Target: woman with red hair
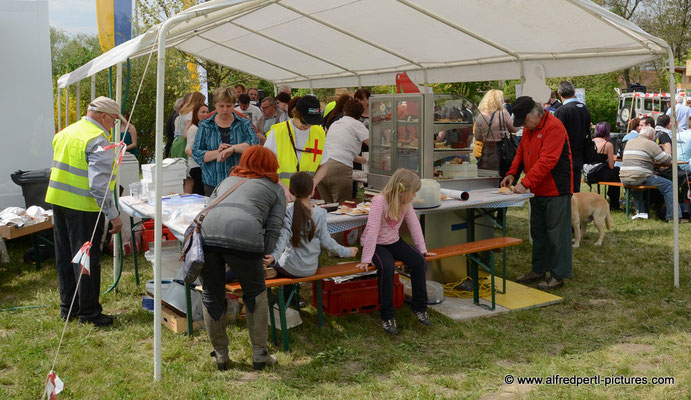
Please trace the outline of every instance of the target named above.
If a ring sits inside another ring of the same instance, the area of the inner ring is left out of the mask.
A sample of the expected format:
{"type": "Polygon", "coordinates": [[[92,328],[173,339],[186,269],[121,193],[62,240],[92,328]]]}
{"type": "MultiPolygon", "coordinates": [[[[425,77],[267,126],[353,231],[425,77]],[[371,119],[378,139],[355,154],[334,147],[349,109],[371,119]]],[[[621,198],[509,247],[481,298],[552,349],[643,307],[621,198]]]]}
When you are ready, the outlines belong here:
{"type": "Polygon", "coordinates": [[[219,370],[226,370],[229,360],[226,327],[225,266],[229,266],[242,287],[244,303],[247,308],[247,321],[253,354],[253,366],[256,371],[276,363],[276,358],[269,354],[267,346],[268,334],[268,305],[263,268],[263,257],[272,253],[280,234],[286,207],[285,196],[277,175],[278,163],[274,153],[263,147],[256,145],[244,150],[237,166],[231,170],[230,175],[217,186],[211,197],[211,202],[235,187],[232,192],[209,211],[202,223],[201,232],[205,258],[205,264],[200,275],[203,287],[204,321],[209,338],[214,350],[211,354],[215,359],[219,370]]]}

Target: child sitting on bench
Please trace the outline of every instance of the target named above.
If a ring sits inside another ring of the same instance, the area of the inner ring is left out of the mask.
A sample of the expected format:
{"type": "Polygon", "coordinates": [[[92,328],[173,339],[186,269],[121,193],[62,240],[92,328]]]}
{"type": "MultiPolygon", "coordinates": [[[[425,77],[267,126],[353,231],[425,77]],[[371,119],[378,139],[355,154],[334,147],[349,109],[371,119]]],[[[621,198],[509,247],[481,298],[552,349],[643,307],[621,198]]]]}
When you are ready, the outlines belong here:
{"type": "Polygon", "coordinates": [[[416,315],[420,323],[426,326],[431,323],[427,312],[426,261],[424,257],[437,255],[427,251],[420,224],[411,203],[421,185],[419,177],[412,170],[401,168],[394,173],[381,193],[373,198],[367,223],[361,239],[363,250],[360,263],[357,267],[365,270],[372,262],[377,269],[378,278],[380,310],[382,325],[386,332],[393,335],[398,334],[393,303],[393,287],[395,260],[400,260],[409,267],[411,277],[412,291],[411,309],[416,315]],[[408,227],[417,249],[400,238],[399,231],[404,219],[408,227]]]}
{"type": "Polygon", "coordinates": [[[283,226],[275,248],[271,255],[264,256],[264,266],[272,265],[280,276],[292,278],[297,277],[304,277],[313,275],[317,271],[320,252],[323,247],[335,253],[341,258],[354,257],[358,254],[358,247],[344,247],[337,243],[328,233],[326,219],[327,212],[324,208],[314,206],[310,201],[314,191],[313,178],[305,172],[298,172],[291,177],[289,191],[296,197],[295,202],[287,207],[283,226]]]}

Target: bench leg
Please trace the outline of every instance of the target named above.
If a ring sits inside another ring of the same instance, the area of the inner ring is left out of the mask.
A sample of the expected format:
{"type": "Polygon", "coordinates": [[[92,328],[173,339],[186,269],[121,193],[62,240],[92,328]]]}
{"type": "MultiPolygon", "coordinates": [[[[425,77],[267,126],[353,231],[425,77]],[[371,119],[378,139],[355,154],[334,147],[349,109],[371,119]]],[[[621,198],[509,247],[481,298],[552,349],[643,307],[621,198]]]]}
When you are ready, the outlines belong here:
{"type": "Polygon", "coordinates": [[[191,295],[191,291],[190,293],[191,288],[189,283],[185,282],[184,286],[185,294],[186,306],[187,334],[190,338],[193,334],[193,317],[192,312],[191,295]]]}
{"type": "MultiPolygon", "coordinates": [[[[506,294],[506,287],[507,265],[507,250],[505,246],[502,250],[502,282],[503,280],[502,287],[502,291],[499,293],[506,294]]],[[[507,208],[503,208],[501,211],[503,215],[502,222],[502,233],[505,238],[507,235],[507,229],[506,220],[507,208]]]]}
{"type": "MultiPolygon", "coordinates": [[[[284,297],[284,291],[282,285],[277,288],[278,293],[277,293],[279,308],[280,323],[281,327],[283,344],[284,351],[289,352],[289,339],[287,330],[286,311],[286,305],[284,297]]],[[[269,310],[272,312],[274,310],[269,310]]]]}
{"type": "Polygon", "coordinates": [[[628,219],[630,211],[630,190],[627,188],[625,188],[626,207],[625,214],[626,217],[628,221],[628,219]]]}
{"type": "Polygon", "coordinates": [[[266,289],[269,306],[269,316],[271,327],[272,338],[274,345],[278,346],[278,342],[276,328],[274,313],[273,312],[276,301],[272,293],[271,288],[266,289]]]}
{"type": "Polygon", "coordinates": [[[492,301],[491,310],[494,311],[495,309],[495,291],[496,293],[495,286],[495,267],[494,252],[490,250],[490,271],[491,291],[491,295],[492,301]]]}
{"type": "Polygon", "coordinates": [[[318,325],[320,328],[324,326],[323,302],[322,295],[322,281],[317,279],[316,284],[316,288],[315,293],[317,306],[318,320],[318,325]]]}
{"type": "Polygon", "coordinates": [[[479,282],[478,266],[477,262],[473,261],[472,256],[468,256],[468,261],[472,261],[471,272],[471,277],[473,284],[473,300],[474,304],[479,305],[479,282]]]}
{"type": "Polygon", "coordinates": [[[138,259],[137,257],[138,247],[135,243],[135,229],[141,222],[135,225],[133,217],[130,216],[129,219],[130,219],[131,241],[132,247],[131,245],[133,260],[135,276],[135,281],[138,286],[140,282],[138,271],[138,259]]]}

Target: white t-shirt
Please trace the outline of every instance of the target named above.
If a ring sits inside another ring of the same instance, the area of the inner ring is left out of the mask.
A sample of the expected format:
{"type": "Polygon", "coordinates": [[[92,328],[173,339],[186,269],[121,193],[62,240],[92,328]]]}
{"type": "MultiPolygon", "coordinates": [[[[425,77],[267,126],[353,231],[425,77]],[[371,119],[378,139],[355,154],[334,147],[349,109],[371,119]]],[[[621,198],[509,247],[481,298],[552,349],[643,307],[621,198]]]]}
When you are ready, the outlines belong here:
{"type": "Polygon", "coordinates": [[[326,149],[330,153],[330,158],[346,165],[352,167],[354,158],[360,153],[362,142],[369,138],[369,132],[362,122],[348,116],[344,116],[336,121],[330,126],[326,139],[326,149]]]}
{"type": "MultiPolygon", "coordinates": [[[[291,120],[290,123],[290,128],[295,136],[296,143],[296,147],[299,157],[301,157],[308,139],[309,137],[309,129],[303,130],[296,129],[291,120]]],[[[275,134],[273,129],[268,132],[266,141],[264,147],[269,149],[277,155],[277,150],[275,134]]],[[[321,165],[325,164],[328,160],[330,156],[325,145],[323,152],[322,157],[320,164],[321,165]]]]}
{"type": "MultiPolygon", "coordinates": [[[[192,124],[189,128],[187,132],[187,140],[186,149],[192,149],[194,144],[195,138],[198,128],[197,126],[192,124]]],[[[198,163],[197,163],[192,156],[188,156],[188,167],[193,168],[200,167],[198,163]]]]}
{"type": "Polygon", "coordinates": [[[261,119],[262,114],[261,109],[254,105],[250,104],[247,109],[248,110],[242,110],[239,106],[235,108],[235,111],[243,114],[248,116],[250,119],[253,125],[257,128],[260,117],[261,119]]]}

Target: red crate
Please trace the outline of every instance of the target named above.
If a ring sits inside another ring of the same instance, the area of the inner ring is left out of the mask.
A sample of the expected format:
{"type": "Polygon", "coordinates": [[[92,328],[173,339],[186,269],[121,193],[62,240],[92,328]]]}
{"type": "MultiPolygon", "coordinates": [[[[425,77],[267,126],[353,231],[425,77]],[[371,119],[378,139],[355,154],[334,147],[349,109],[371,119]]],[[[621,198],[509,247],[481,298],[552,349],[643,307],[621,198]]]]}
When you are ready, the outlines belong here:
{"type": "MultiPolygon", "coordinates": [[[[149,250],[149,243],[153,243],[155,239],[154,228],[142,230],[142,244],[141,248],[144,252],[149,250]]],[[[166,227],[162,227],[162,240],[177,240],[173,233],[166,227]]]]}
{"type": "MultiPolygon", "coordinates": [[[[332,280],[322,280],[322,294],[321,292],[323,307],[325,312],[332,315],[343,315],[351,313],[370,313],[379,309],[377,277],[373,278],[349,281],[341,283],[336,283],[332,280]]],[[[404,296],[403,291],[403,285],[399,280],[397,272],[394,276],[394,307],[397,308],[403,305],[404,296]]],[[[316,288],[316,282],[313,282],[312,288],[313,294],[313,306],[317,306],[316,301],[317,297],[316,288]]]]}

